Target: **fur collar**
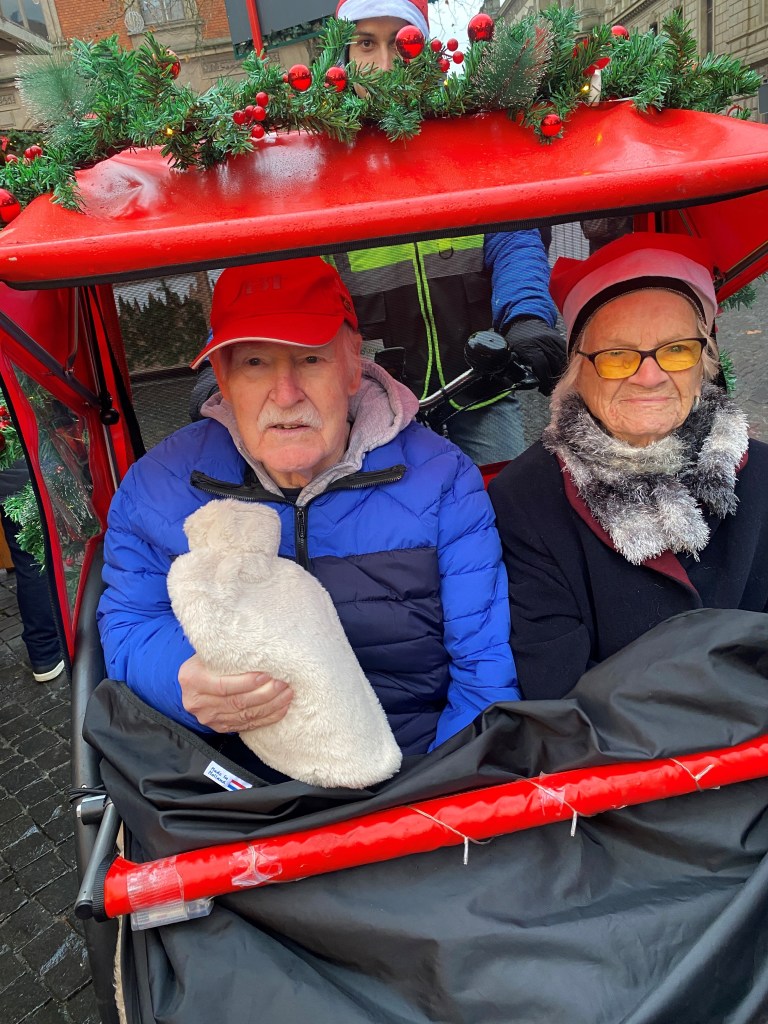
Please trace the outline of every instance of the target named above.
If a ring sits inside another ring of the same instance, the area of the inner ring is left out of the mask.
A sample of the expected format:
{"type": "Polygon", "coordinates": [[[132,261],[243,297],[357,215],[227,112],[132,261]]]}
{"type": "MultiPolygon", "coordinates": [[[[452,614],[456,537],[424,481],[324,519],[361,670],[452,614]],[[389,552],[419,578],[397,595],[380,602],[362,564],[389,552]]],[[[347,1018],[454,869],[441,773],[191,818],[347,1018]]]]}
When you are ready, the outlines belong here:
{"type": "Polygon", "coordinates": [[[746,417],[720,389],[710,384],[704,384],[699,405],[676,432],[645,447],[635,447],[609,435],[588,410],[578,393],[569,395],[560,404],[542,438],[545,447],[561,459],[591,513],[609,535],[617,550],[630,562],[638,565],[667,551],[692,554],[695,558],[710,540],[706,512],[721,518],[735,513],[738,501],[735,495],[736,472],[749,444],[746,417]]]}

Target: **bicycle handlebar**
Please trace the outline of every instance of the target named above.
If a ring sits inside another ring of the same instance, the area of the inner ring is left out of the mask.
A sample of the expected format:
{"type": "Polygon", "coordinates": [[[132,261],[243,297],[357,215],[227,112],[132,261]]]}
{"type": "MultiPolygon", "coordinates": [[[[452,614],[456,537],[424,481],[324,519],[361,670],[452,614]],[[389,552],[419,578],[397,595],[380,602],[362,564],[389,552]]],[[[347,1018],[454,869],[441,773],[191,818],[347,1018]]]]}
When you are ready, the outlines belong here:
{"type": "Polygon", "coordinates": [[[418,419],[433,429],[438,429],[455,414],[478,403],[506,393],[537,388],[539,383],[530,368],[518,362],[506,340],[494,331],[487,330],[473,334],[466,343],[464,353],[469,369],[437,391],[420,400],[418,419]],[[459,398],[471,388],[473,393],[462,407],[459,398]]]}

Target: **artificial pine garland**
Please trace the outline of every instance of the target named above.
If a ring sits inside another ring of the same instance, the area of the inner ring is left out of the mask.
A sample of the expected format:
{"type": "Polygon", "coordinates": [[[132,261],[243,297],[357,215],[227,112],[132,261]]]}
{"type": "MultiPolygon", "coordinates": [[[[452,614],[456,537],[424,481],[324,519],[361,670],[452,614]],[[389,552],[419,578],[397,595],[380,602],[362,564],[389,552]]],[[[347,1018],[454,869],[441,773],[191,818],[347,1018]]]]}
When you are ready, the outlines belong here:
{"type": "MultiPolygon", "coordinates": [[[[39,511],[31,483],[27,482],[20,491],[7,497],[2,503],[3,510],[11,521],[18,526],[17,540],[21,548],[31,554],[42,570],[45,559],[44,544],[39,511]]],[[[0,408],[0,471],[13,467],[24,455],[16,430],[11,420],[7,407],[3,404],[0,408]]]]}
{"type": "MultiPolygon", "coordinates": [[[[74,425],[68,416],[65,424],[45,424],[45,417],[37,417],[42,427],[39,434],[39,456],[55,515],[56,527],[60,540],[67,586],[76,590],[85,542],[100,530],[88,498],[88,485],[84,487],[78,479],[78,466],[73,462],[72,451],[87,447],[87,437],[79,425],[80,437],[67,436],[66,428],[60,436],[56,432],[68,426],[71,432],[74,425]]],[[[2,501],[3,511],[18,528],[16,533],[18,545],[31,556],[43,572],[45,565],[45,541],[38,502],[31,482],[27,481],[22,488],[2,501]]],[[[16,428],[5,405],[0,405],[0,471],[13,467],[25,457],[16,428]]],[[[28,400],[42,412],[50,399],[43,391],[30,391],[28,400]]]]}
{"type": "MultiPolygon", "coordinates": [[[[81,207],[74,172],[130,147],[159,146],[178,168],[209,167],[256,147],[266,131],[307,131],[350,142],[364,124],[378,125],[392,141],[415,136],[424,119],[503,109],[548,142],[562,134],[571,111],[590,98],[590,80],[598,68],[602,76],[602,99],[631,99],[641,111],[651,106],[722,112],[734,99],[755,94],[761,76],[731,57],[708,55],[700,60],[691,30],[678,12],[666,17],[661,33],[626,33],[602,24],[585,37],[579,33],[577,11],[553,5],[545,11],[476,35],[463,60],[464,73],[445,77],[450,57],[458,63],[462,57],[433,42],[386,72],[345,63],[347,48],[354,35],[354,24],[329,18],[322,36],[322,53],[309,70],[298,65],[288,71],[253,53],[243,61],[244,79],[221,79],[202,96],[174,82],[180,67],[177,57],[150,34],[138,50],[121,49],[115,37],[95,43],[75,41],[66,55],[21,60],[19,87],[26,104],[41,126],[42,151],[1,164],[0,219],[8,223],[34,196],[51,192],[55,201],[72,210],[81,207]]],[[[728,112],[746,118],[750,113],[737,106],[728,112]]]]}

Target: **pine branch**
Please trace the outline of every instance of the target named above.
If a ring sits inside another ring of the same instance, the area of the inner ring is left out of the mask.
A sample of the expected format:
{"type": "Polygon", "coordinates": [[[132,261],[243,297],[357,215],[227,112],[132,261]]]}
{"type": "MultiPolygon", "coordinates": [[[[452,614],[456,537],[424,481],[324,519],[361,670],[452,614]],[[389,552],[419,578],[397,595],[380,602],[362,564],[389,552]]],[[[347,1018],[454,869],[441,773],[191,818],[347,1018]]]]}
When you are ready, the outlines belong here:
{"type": "MultiPolygon", "coordinates": [[[[41,127],[44,155],[30,162],[0,163],[0,183],[24,205],[43,192],[52,193],[54,201],[70,209],[83,208],[74,172],[130,147],[157,146],[178,168],[211,167],[258,144],[251,134],[253,125],[241,113],[255,104],[258,92],[269,95],[265,117],[259,122],[265,131],[306,131],[350,142],[365,123],[378,125],[393,142],[415,136],[426,118],[454,116],[490,109],[502,109],[539,132],[544,117],[555,112],[564,122],[587,95],[593,65],[603,66],[602,97],[632,99],[638,109],[669,106],[715,112],[756,91],[761,77],[732,57],[708,55],[699,61],[691,29],[678,13],[668,16],[659,35],[632,33],[628,39],[616,39],[606,24],[580,35],[578,12],[554,4],[540,14],[527,16],[513,25],[497,25],[494,39],[469,46],[462,73],[446,77],[439,67],[444,55],[427,47],[411,62],[398,61],[389,73],[346,65],[348,87],[340,92],[326,85],[325,76],[333,66],[343,66],[355,28],[351,22],[328,19],[323,33],[321,54],[311,67],[312,85],[304,92],[296,92],[283,79],[283,68],[253,53],[245,59],[243,80],[221,79],[202,95],[173,82],[173,55],[149,33],[138,50],[122,50],[115,36],[93,44],[75,40],[67,56],[25,58],[20,69],[20,90],[41,127]]],[[[738,108],[735,116],[748,117],[748,112],[738,108]]]]}
{"type": "Polygon", "coordinates": [[[553,37],[547,28],[536,24],[531,16],[516,23],[497,28],[494,38],[483,51],[468,92],[468,104],[479,109],[506,109],[513,116],[531,106],[536,96],[552,55],[553,37]]]}
{"type": "Polygon", "coordinates": [[[45,565],[45,547],[40,514],[35,495],[31,483],[27,482],[22,490],[6,498],[2,503],[4,511],[10,520],[19,526],[17,534],[17,541],[20,547],[32,556],[42,572],[45,565]]]}

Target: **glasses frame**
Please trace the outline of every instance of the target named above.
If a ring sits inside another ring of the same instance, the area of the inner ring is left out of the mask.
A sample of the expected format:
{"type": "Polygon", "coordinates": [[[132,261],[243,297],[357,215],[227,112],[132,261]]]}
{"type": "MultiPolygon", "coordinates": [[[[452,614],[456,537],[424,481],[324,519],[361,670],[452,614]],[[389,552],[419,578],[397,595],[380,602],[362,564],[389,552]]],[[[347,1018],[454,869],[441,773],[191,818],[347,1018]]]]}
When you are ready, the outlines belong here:
{"type": "Polygon", "coordinates": [[[666,342],[652,349],[646,350],[629,349],[618,346],[608,348],[592,353],[586,353],[580,349],[576,350],[578,354],[591,362],[597,374],[600,379],[609,380],[626,380],[639,372],[645,359],[652,358],[663,372],[668,373],[684,372],[684,370],[665,370],[658,362],[657,354],[660,350],[682,342],[695,341],[700,342],[700,349],[699,356],[695,363],[684,369],[691,369],[700,363],[704,349],[708,342],[707,337],[691,336],[666,342]],[[641,357],[637,367],[632,373],[619,377],[604,377],[599,371],[596,364],[596,360],[599,356],[609,352],[631,352],[641,357]]]}

